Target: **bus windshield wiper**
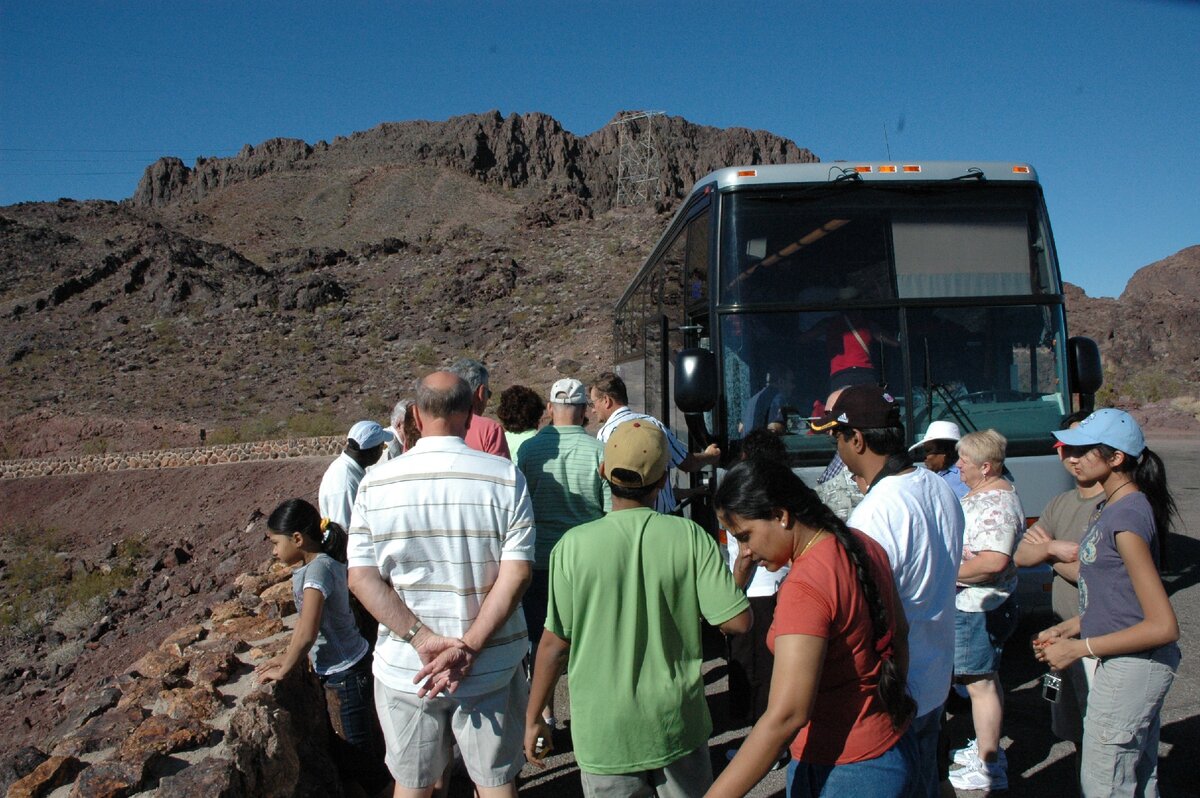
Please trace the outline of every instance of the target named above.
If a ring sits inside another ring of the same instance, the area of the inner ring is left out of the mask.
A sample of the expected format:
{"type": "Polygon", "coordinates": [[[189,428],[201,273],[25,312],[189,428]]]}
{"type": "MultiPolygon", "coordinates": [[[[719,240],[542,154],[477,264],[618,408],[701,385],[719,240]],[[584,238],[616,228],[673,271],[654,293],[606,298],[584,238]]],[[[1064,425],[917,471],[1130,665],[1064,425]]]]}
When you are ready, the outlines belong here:
{"type": "Polygon", "coordinates": [[[953,178],[949,178],[947,182],[958,181],[976,180],[980,182],[986,182],[987,179],[982,170],[976,167],[971,167],[962,175],[953,178]]]}
{"type": "MultiPolygon", "coordinates": [[[[940,383],[931,385],[934,394],[942,399],[947,409],[954,417],[961,428],[971,432],[978,431],[978,428],[971,419],[969,414],[952,392],[949,386],[940,383]]],[[[932,401],[929,407],[932,411],[932,401]]]]}

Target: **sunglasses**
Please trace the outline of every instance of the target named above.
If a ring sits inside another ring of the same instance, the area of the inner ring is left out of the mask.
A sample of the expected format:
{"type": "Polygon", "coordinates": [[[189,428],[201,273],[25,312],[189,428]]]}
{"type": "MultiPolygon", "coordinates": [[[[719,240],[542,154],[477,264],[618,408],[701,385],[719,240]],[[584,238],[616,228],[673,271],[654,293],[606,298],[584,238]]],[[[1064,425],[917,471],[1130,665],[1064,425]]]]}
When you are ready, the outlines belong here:
{"type": "Polygon", "coordinates": [[[1080,445],[1076,446],[1063,444],[1060,448],[1063,457],[1073,459],[1081,459],[1085,457],[1096,448],[1094,445],[1080,445]]]}

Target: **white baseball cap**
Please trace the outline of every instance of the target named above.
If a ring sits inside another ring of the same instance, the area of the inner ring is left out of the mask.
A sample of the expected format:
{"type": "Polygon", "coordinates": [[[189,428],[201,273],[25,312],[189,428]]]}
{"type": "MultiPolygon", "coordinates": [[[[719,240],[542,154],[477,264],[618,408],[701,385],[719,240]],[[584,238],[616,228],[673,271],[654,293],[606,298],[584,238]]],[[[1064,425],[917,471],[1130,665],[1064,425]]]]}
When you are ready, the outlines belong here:
{"type": "Polygon", "coordinates": [[[583,383],[576,379],[564,378],[555,382],[550,391],[549,401],[556,404],[575,405],[586,405],[588,401],[583,383]]]}
{"type": "Polygon", "coordinates": [[[941,420],[931,422],[922,439],[909,447],[909,452],[914,452],[923,446],[926,442],[938,440],[947,440],[958,441],[962,437],[958,425],[952,422],[941,420]]]}
{"type": "Polygon", "coordinates": [[[350,430],[347,437],[358,445],[360,450],[371,449],[394,438],[394,434],[382,428],[380,424],[374,421],[363,420],[356,423],[350,430]]]}

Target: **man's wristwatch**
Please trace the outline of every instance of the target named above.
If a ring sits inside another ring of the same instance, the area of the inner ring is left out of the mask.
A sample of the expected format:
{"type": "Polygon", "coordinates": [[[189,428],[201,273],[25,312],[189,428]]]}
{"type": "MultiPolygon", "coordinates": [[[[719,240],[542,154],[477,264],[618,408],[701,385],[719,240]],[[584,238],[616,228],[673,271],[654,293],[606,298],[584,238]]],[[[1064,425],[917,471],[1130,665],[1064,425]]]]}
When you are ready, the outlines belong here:
{"type": "Polygon", "coordinates": [[[415,636],[425,625],[418,619],[411,628],[400,638],[402,642],[411,644],[411,642],[415,636]]]}

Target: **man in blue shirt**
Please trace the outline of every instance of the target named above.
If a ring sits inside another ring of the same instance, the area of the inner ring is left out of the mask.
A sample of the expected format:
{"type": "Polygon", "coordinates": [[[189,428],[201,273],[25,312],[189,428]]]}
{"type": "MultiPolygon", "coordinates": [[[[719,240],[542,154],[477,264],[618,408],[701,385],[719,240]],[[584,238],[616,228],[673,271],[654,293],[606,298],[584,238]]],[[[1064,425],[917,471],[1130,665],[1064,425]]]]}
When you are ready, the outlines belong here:
{"type": "Polygon", "coordinates": [[[928,469],[943,477],[960,501],[970,489],[962,482],[956,462],[958,456],[956,449],[957,442],[961,439],[961,433],[957,424],[947,421],[940,420],[931,422],[922,439],[908,449],[918,463],[922,454],[924,464],[928,469]]]}

